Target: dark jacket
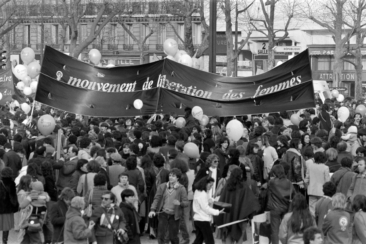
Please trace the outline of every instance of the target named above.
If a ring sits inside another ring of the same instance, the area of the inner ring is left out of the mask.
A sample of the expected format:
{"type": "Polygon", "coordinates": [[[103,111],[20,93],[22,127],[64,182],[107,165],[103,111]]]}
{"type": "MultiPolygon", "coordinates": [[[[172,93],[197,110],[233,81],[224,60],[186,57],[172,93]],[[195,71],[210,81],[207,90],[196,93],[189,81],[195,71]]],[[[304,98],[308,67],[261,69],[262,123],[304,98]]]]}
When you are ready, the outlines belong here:
{"type": "Polygon", "coordinates": [[[87,226],[84,220],[81,216],[81,215],[80,211],[75,208],[71,207],[67,210],[66,217],[64,233],[64,243],[69,243],[76,244],[74,243],[87,244],[88,242],[88,238],[92,237],[92,232],[87,226]]]}
{"type": "Polygon", "coordinates": [[[76,187],[78,183],[78,178],[76,182],[74,182],[75,178],[73,177],[73,173],[75,172],[77,164],[78,159],[76,156],[73,160],[64,162],[65,161],[59,161],[53,165],[54,169],[58,169],[59,170],[59,174],[57,184],[58,189],[62,189],[66,187],[69,187],[76,190],[76,187]]]}
{"type": "Polygon", "coordinates": [[[352,182],[353,176],[357,174],[353,172],[352,172],[350,168],[344,168],[342,167],[334,173],[331,178],[330,181],[335,184],[337,188],[337,192],[343,193],[346,197],[349,189],[352,182]]]}
{"type": "Polygon", "coordinates": [[[15,152],[11,150],[4,154],[3,159],[4,162],[6,167],[10,167],[13,171],[13,179],[15,179],[18,175],[19,172],[22,167],[22,161],[19,155],[15,152]]]}
{"type": "Polygon", "coordinates": [[[214,149],[215,145],[215,143],[213,139],[211,138],[206,138],[203,143],[203,148],[204,152],[207,152],[212,153],[211,149],[214,149]]]}
{"type": "Polygon", "coordinates": [[[112,189],[112,185],[110,184],[109,173],[109,168],[107,168],[101,167],[99,173],[104,175],[106,179],[107,185],[107,189],[110,190],[112,189]]]}
{"type": "Polygon", "coordinates": [[[320,120],[320,129],[324,129],[328,132],[330,131],[332,126],[330,118],[330,115],[325,111],[321,111],[319,115],[318,116],[320,120]]]}
{"type": "Polygon", "coordinates": [[[16,187],[13,179],[11,178],[2,178],[0,181],[0,214],[5,214],[14,213],[18,211],[19,206],[17,198],[16,187]]]}
{"type": "Polygon", "coordinates": [[[341,169],[341,164],[339,164],[337,160],[334,160],[332,161],[329,160],[324,164],[329,167],[329,172],[332,173],[336,172],[340,167],[341,169]]]}
{"type": "Polygon", "coordinates": [[[276,178],[271,180],[268,183],[268,187],[267,196],[268,200],[267,207],[269,210],[273,210],[285,213],[289,210],[290,203],[290,199],[292,199],[295,193],[295,190],[293,186],[292,188],[292,184],[287,178],[283,178],[281,179],[276,178]]]}
{"type": "Polygon", "coordinates": [[[107,214],[112,214],[113,212],[112,208],[108,211],[104,208],[100,206],[95,209],[92,214],[91,219],[91,220],[95,222],[96,224],[94,228],[94,233],[97,243],[113,243],[113,230],[123,229],[126,230],[126,224],[123,212],[121,210],[117,205],[113,207],[115,215],[119,217],[114,218],[112,223],[111,224],[111,229],[110,229],[106,226],[100,224],[101,220],[101,216],[107,212],[109,213],[107,214]]]}
{"type": "Polygon", "coordinates": [[[51,199],[51,201],[52,201],[56,202],[58,198],[57,190],[54,178],[50,176],[46,176],[45,179],[44,191],[47,192],[51,199]]]}
{"type": "MultiPolygon", "coordinates": [[[[180,219],[183,213],[183,208],[188,207],[188,204],[187,191],[183,186],[178,183],[176,184],[178,185],[173,187],[177,187],[177,191],[176,200],[180,201],[180,206],[175,206],[175,213],[174,215],[176,220],[180,219]]],[[[157,212],[161,212],[164,204],[164,194],[166,190],[167,186],[168,183],[163,183],[158,186],[157,191],[155,195],[154,200],[151,206],[151,211],[157,212]]]]}
{"type": "Polygon", "coordinates": [[[139,193],[143,193],[144,191],[144,181],[141,173],[137,168],[133,170],[126,170],[125,173],[128,174],[129,178],[129,184],[133,185],[139,193]]]}
{"type": "Polygon", "coordinates": [[[123,213],[125,218],[127,231],[129,239],[128,244],[139,244],[141,243],[140,238],[140,232],[138,224],[139,220],[137,219],[138,215],[133,205],[123,202],[120,205],[120,209],[121,209],[123,213]]]}
{"type": "Polygon", "coordinates": [[[66,219],[66,214],[68,209],[68,205],[66,204],[64,200],[58,200],[57,203],[52,205],[49,212],[50,220],[52,224],[54,229],[53,236],[53,242],[62,242],[64,238],[63,236],[64,226],[66,219]]]}
{"type": "Polygon", "coordinates": [[[346,244],[351,243],[352,237],[352,225],[351,218],[349,213],[342,209],[334,209],[327,214],[324,220],[322,230],[324,234],[325,238],[324,243],[327,244],[346,244]]]}

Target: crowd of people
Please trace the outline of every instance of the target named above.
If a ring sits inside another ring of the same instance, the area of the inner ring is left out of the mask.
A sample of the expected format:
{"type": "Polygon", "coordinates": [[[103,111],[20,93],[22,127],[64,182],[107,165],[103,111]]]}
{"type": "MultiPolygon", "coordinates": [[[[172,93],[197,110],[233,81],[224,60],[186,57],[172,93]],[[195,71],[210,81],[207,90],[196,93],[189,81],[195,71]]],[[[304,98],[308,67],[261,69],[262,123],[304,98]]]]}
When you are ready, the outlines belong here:
{"type": "MultiPolygon", "coordinates": [[[[247,227],[253,217],[267,211],[270,217],[268,236],[272,244],[315,243],[366,243],[366,121],[363,115],[355,112],[355,103],[346,99],[344,105],[350,110],[350,117],[343,123],[337,120],[337,104],[330,100],[318,108],[299,111],[300,123],[294,124],[290,121],[291,113],[285,112],[236,117],[244,126],[243,136],[237,141],[233,141],[225,132],[226,125],[233,117],[221,118],[213,115],[205,126],[192,117],[190,108],[185,108],[186,125],[181,128],[175,127],[173,116],[165,115],[113,119],[87,117],[56,110],[43,106],[32,113],[32,123],[23,125],[24,115],[18,108],[2,110],[2,128],[0,134],[0,228],[2,232],[2,243],[8,243],[9,230],[15,229],[19,243],[141,243],[140,236],[147,235],[159,243],[210,244],[219,238],[224,243],[244,243],[247,239],[247,227]],[[42,136],[37,129],[37,120],[44,114],[51,114],[57,123],[53,133],[42,136]],[[184,149],[189,142],[197,146],[200,154],[193,158],[184,149]],[[195,239],[191,240],[191,232],[195,232],[195,239]]],[[[253,241],[258,243],[254,234],[253,241]]]]}

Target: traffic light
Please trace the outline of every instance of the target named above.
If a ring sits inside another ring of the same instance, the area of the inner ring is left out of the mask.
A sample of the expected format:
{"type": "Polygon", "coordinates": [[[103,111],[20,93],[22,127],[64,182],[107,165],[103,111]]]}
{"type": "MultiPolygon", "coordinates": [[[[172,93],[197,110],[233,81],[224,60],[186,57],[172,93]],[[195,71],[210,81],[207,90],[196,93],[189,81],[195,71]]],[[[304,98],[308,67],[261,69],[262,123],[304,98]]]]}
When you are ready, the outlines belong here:
{"type": "Polygon", "coordinates": [[[7,51],[3,50],[1,53],[1,58],[0,63],[1,69],[6,69],[7,57],[7,51]]]}

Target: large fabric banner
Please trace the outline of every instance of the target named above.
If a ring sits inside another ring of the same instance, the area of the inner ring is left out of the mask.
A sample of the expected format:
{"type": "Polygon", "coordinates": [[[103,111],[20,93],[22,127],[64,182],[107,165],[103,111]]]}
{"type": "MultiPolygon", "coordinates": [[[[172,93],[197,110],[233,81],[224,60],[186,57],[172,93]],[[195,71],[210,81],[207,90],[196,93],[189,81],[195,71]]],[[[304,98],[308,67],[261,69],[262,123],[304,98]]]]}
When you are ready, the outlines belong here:
{"type": "Polygon", "coordinates": [[[9,69],[7,70],[3,70],[0,74],[0,93],[2,94],[2,98],[0,101],[0,105],[4,105],[12,100],[12,96],[14,93],[13,75],[11,70],[9,69]]]}
{"type": "Polygon", "coordinates": [[[288,61],[266,73],[250,77],[239,77],[235,78],[216,75],[185,66],[167,59],[152,63],[135,66],[110,68],[98,67],[77,60],[49,47],[46,47],[35,100],[47,105],[74,113],[95,116],[110,117],[133,116],[142,114],[163,113],[170,113],[183,114],[185,107],[201,106],[205,114],[222,116],[252,114],[297,109],[315,106],[310,64],[307,50],[288,61]],[[136,110],[133,106],[134,99],[141,99],[144,104],[142,110],[136,110]]]}

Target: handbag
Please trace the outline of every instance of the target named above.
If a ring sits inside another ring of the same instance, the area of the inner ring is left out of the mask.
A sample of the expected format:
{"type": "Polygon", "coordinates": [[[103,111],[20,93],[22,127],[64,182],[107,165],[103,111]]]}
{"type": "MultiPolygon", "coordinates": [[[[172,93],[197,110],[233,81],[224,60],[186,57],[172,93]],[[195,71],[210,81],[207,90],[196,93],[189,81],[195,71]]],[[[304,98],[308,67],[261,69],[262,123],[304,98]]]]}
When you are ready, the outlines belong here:
{"type": "Polygon", "coordinates": [[[87,208],[85,210],[85,215],[90,218],[92,215],[92,210],[93,210],[91,201],[92,199],[93,194],[93,190],[92,188],[89,192],[88,200],[87,204],[88,202],[87,208]]]}
{"type": "Polygon", "coordinates": [[[105,212],[105,217],[108,223],[113,231],[113,244],[127,244],[129,240],[128,235],[126,230],[124,233],[125,234],[118,233],[117,230],[113,229],[113,226],[111,222],[110,223],[110,218],[109,218],[107,213],[103,207],[104,214],[105,212]]]}

